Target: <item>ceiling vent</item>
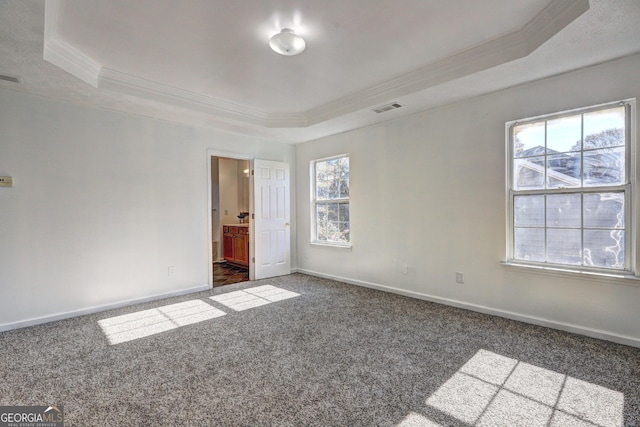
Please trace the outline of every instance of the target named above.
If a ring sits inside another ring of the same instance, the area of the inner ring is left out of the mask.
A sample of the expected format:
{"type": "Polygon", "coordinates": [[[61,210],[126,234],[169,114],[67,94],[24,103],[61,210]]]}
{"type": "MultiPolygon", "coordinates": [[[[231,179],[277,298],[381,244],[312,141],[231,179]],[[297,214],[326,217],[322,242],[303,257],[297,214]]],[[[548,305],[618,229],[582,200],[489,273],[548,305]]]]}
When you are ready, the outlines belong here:
{"type": "Polygon", "coordinates": [[[17,83],[17,84],[21,83],[21,79],[19,77],[4,75],[0,74],[0,81],[4,81],[13,83],[17,83]]]}
{"type": "Polygon", "coordinates": [[[371,110],[379,114],[388,111],[402,107],[403,106],[396,102],[388,104],[372,109],[374,110],[371,110]]]}

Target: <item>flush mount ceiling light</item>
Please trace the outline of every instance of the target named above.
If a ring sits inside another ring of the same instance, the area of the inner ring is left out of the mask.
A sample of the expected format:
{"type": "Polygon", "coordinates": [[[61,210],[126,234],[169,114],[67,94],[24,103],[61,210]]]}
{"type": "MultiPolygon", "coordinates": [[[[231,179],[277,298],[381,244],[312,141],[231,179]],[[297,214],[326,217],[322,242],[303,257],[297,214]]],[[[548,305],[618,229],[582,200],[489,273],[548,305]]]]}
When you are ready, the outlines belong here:
{"type": "Polygon", "coordinates": [[[282,55],[289,56],[297,55],[304,51],[306,47],[306,41],[292,30],[284,27],[281,32],[271,37],[269,44],[272,50],[282,55]]]}

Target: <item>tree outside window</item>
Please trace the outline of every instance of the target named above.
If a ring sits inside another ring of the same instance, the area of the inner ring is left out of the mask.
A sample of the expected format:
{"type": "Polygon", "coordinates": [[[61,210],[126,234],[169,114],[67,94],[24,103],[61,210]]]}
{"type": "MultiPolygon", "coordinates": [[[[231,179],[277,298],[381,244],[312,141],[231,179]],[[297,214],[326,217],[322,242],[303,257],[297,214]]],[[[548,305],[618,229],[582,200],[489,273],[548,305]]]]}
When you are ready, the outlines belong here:
{"type": "Polygon", "coordinates": [[[349,158],[348,154],[336,157],[311,161],[312,181],[312,202],[313,206],[312,213],[312,222],[313,226],[312,237],[313,242],[340,246],[344,246],[350,243],[349,158]]]}

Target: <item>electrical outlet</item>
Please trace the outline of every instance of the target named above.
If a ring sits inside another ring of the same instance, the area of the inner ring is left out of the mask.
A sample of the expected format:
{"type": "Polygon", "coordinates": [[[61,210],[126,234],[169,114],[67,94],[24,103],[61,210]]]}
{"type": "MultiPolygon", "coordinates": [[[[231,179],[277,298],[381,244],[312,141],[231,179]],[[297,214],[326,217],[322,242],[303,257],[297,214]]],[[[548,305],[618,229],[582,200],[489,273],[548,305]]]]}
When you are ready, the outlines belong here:
{"type": "Polygon", "coordinates": [[[456,283],[464,284],[464,273],[462,272],[456,272],[455,275],[456,279],[456,283]]]}
{"type": "Polygon", "coordinates": [[[406,275],[408,274],[408,265],[406,264],[402,264],[401,269],[401,274],[406,275]]]}
{"type": "Polygon", "coordinates": [[[169,266],[168,269],[168,276],[173,277],[175,274],[175,266],[169,266]]]}

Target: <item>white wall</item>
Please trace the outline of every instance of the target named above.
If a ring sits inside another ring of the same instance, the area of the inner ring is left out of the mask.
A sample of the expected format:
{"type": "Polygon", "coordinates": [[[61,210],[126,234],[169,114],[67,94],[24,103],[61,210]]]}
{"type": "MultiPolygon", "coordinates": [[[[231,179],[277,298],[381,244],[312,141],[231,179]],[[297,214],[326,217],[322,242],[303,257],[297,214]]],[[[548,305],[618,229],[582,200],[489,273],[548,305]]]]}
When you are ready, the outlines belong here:
{"type": "Polygon", "coordinates": [[[366,286],[371,286],[582,333],[640,346],[640,281],[588,278],[578,275],[540,273],[500,265],[505,258],[505,122],[513,120],[616,100],[640,96],[640,55],[513,88],[379,125],[361,129],[296,146],[298,233],[298,270],[366,286]],[[309,160],[345,153],[350,153],[352,251],[309,245],[309,160]],[[455,284],[455,271],[465,272],[465,284],[455,284]],[[402,274],[402,264],[408,265],[408,274],[402,274]]]}
{"type": "Polygon", "coordinates": [[[237,163],[237,175],[236,173],[238,183],[237,188],[238,189],[237,196],[238,207],[237,208],[238,212],[248,212],[250,208],[249,205],[249,170],[250,166],[248,160],[238,160],[237,163]],[[245,173],[244,171],[248,171],[245,173]]]}
{"type": "Polygon", "coordinates": [[[198,288],[208,284],[210,242],[208,217],[208,149],[272,160],[294,162],[294,146],[186,126],[96,109],[88,109],[7,91],[0,91],[0,175],[14,176],[14,188],[0,188],[0,330],[32,323],[57,316],[130,300],[198,288]],[[175,266],[175,277],[168,277],[168,266],[175,266]]]}
{"type": "Polygon", "coordinates": [[[240,220],[236,217],[239,213],[238,204],[238,178],[237,174],[238,164],[238,160],[225,158],[219,158],[219,175],[220,197],[220,210],[221,224],[238,223],[240,220]]]}

